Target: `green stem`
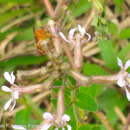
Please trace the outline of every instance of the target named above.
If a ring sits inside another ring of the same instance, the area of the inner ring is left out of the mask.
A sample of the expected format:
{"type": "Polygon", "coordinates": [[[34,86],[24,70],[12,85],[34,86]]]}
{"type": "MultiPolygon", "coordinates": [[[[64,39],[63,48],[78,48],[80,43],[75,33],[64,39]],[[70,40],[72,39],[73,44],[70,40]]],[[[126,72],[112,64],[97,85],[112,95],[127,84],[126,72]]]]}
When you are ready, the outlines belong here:
{"type": "MultiPolygon", "coordinates": [[[[73,103],[72,106],[73,106],[73,110],[76,121],[77,125],[82,122],[82,118],[81,120],[80,115],[78,107],[73,103]]],[[[77,100],[76,99],[76,95],[77,89],[75,89],[71,92],[72,100],[73,101],[77,100]]]]}

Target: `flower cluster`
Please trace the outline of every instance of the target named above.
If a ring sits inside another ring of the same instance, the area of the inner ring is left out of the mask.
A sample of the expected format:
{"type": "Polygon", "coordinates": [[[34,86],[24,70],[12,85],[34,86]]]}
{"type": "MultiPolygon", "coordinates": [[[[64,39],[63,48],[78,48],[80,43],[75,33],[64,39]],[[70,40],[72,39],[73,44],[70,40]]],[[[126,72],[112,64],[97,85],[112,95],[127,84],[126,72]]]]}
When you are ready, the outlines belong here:
{"type": "Polygon", "coordinates": [[[68,37],[68,40],[62,32],[59,33],[59,34],[66,42],[71,43],[74,45],[76,44],[75,39],[75,35],[76,31],[79,31],[78,35],[80,39],[84,38],[85,34],[88,38],[87,40],[83,40],[82,39],[81,44],[90,40],[91,38],[91,36],[88,32],[87,34],[84,27],[81,27],[81,25],[78,25],[78,27],[70,29],[68,37]]]}
{"type": "Polygon", "coordinates": [[[47,121],[41,128],[41,130],[48,130],[51,126],[55,125],[56,126],[55,130],[58,130],[59,127],[62,127],[62,130],[65,130],[65,128],[63,127],[67,126],[67,129],[70,130],[71,130],[71,126],[66,123],[69,121],[70,121],[70,117],[66,114],[63,115],[61,120],[59,121],[61,122],[57,122],[56,117],[55,119],[55,115],[54,117],[51,113],[48,112],[46,112],[43,114],[43,118],[47,121]]]}
{"type": "Polygon", "coordinates": [[[125,64],[124,66],[122,62],[119,58],[117,58],[117,62],[119,66],[121,69],[121,73],[124,73],[124,71],[126,75],[124,76],[120,76],[120,77],[117,81],[118,86],[119,86],[125,89],[126,95],[129,101],[130,101],[130,93],[127,88],[127,87],[130,88],[130,84],[127,79],[130,78],[130,74],[127,72],[125,71],[129,68],[127,67],[130,67],[130,60],[128,60],[125,64]]]}
{"type": "Polygon", "coordinates": [[[9,87],[4,85],[3,87],[2,85],[2,90],[6,92],[10,92],[11,93],[11,97],[6,103],[4,106],[4,110],[6,111],[8,109],[12,102],[13,102],[13,104],[10,110],[11,112],[13,110],[16,104],[16,101],[19,97],[19,91],[12,88],[17,85],[14,84],[15,80],[15,76],[12,71],[10,74],[9,72],[5,72],[4,74],[4,78],[11,84],[11,88],[9,88],[9,87]]]}

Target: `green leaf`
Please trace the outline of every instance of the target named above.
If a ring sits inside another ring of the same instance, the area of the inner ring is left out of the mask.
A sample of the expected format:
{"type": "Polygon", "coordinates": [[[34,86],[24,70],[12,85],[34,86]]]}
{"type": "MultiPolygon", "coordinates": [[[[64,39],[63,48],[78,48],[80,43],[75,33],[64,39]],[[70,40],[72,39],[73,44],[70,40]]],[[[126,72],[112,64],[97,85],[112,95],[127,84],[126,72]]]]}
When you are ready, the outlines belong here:
{"type": "Polygon", "coordinates": [[[91,2],[88,2],[88,0],[79,0],[78,3],[75,4],[74,2],[70,7],[71,12],[72,10],[72,15],[75,17],[77,17],[81,15],[87,11],[91,8],[92,4],[91,2]]]}
{"type": "Polygon", "coordinates": [[[30,3],[34,0],[0,0],[0,3],[30,3]]]}
{"type": "Polygon", "coordinates": [[[97,75],[107,75],[110,74],[101,67],[95,64],[91,64],[85,63],[83,65],[83,74],[90,76],[97,75]]]}
{"type": "Polygon", "coordinates": [[[20,111],[16,113],[15,120],[15,124],[18,125],[28,125],[31,112],[32,109],[28,107],[29,108],[23,109],[25,110],[20,110],[20,111]]]}
{"type": "Polygon", "coordinates": [[[83,93],[90,96],[90,97],[95,98],[100,95],[103,90],[104,86],[105,85],[93,84],[90,86],[85,86],[87,87],[83,86],[80,86],[79,91],[81,93],[83,93]]]}
{"type": "Polygon", "coordinates": [[[32,112],[36,117],[37,115],[37,118],[42,120],[44,118],[42,116],[43,112],[39,107],[37,104],[32,101],[32,97],[29,95],[24,95],[24,102],[23,103],[27,106],[32,108],[32,112]]]}
{"type": "Polygon", "coordinates": [[[123,48],[122,49],[118,54],[118,58],[119,56],[120,58],[123,62],[127,59],[125,58],[128,53],[130,50],[130,43],[128,43],[128,45],[123,48]]]}
{"type": "Polygon", "coordinates": [[[77,130],[100,130],[101,125],[100,127],[100,125],[89,124],[85,124],[87,125],[83,125],[77,130]]]}
{"type": "Polygon", "coordinates": [[[27,11],[25,9],[21,9],[21,10],[10,11],[5,13],[0,16],[1,21],[0,19],[0,25],[3,24],[7,23],[8,22],[17,16],[18,16],[18,17],[22,15],[27,11]]]}
{"type": "Polygon", "coordinates": [[[122,39],[126,39],[130,38],[130,28],[126,28],[122,30],[121,29],[120,35],[121,40],[122,39]]]}
{"type": "Polygon", "coordinates": [[[93,1],[98,11],[101,12],[103,11],[103,6],[100,0],[95,0],[93,1]]]}
{"type": "Polygon", "coordinates": [[[34,36],[32,26],[31,28],[27,28],[16,36],[14,39],[14,40],[21,41],[19,42],[27,40],[28,41],[35,39],[33,38],[34,36]]]}
{"type": "Polygon", "coordinates": [[[25,56],[19,56],[9,59],[5,61],[0,61],[0,67],[5,68],[9,66],[9,67],[12,66],[16,66],[14,67],[19,66],[24,66],[36,64],[40,64],[45,62],[46,60],[47,62],[47,57],[45,56],[38,56],[29,55],[25,56]]]}
{"type": "Polygon", "coordinates": [[[128,103],[126,96],[124,91],[123,90],[124,94],[122,96],[121,93],[119,93],[116,89],[112,88],[109,88],[105,90],[99,98],[99,101],[98,101],[100,109],[104,111],[105,113],[106,111],[107,117],[112,125],[114,125],[116,122],[118,118],[118,117],[115,112],[114,109],[116,106],[120,108],[121,111],[124,110],[128,103]]]}
{"type": "Polygon", "coordinates": [[[78,93],[78,97],[77,95],[78,100],[76,101],[76,105],[82,109],[89,111],[97,111],[97,105],[94,99],[88,95],[87,95],[83,93],[78,93]]]}
{"type": "Polygon", "coordinates": [[[114,2],[117,8],[117,9],[119,13],[122,9],[122,5],[124,1],[125,0],[114,0],[114,2]]]}
{"type": "Polygon", "coordinates": [[[87,125],[83,125],[77,130],[92,130],[91,127],[91,125],[89,124],[85,124],[87,125]]]}
{"type": "Polygon", "coordinates": [[[108,25],[109,32],[114,35],[116,35],[118,32],[118,26],[112,22],[109,22],[108,25]]]}
{"type": "Polygon", "coordinates": [[[76,130],[76,120],[74,114],[73,108],[74,107],[70,106],[66,109],[65,113],[69,115],[71,119],[68,124],[71,125],[72,129],[72,130],[76,130]]]}
{"type": "Polygon", "coordinates": [[[115,52],[113,46],[112,41],[108,40],[104,41],[106,40],[100,40],[98,43],[99,47],[101,51],[101,55],[103,60],[104,60],[106,66],[112,69],[116,69],[115,70],[118,68],[117,64],[117,60],[115,52]]]}

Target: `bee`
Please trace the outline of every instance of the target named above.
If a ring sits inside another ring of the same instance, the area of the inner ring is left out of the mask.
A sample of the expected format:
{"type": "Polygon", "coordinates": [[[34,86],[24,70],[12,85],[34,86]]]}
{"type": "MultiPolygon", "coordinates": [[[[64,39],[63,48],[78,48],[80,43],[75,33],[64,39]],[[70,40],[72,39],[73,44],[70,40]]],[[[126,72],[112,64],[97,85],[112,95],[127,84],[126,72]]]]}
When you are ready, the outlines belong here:
{"type": "Polygon", "coordinates": [[[45,54],[45,51],[41,44],[41,41],[43,41],[51,37],[51,35],[45,28],[41,27],[39,27],[36,31],[34,27],[33,27],[34,34],[36,42],[35,46],[39,49],[42,54],[45,54]]]}

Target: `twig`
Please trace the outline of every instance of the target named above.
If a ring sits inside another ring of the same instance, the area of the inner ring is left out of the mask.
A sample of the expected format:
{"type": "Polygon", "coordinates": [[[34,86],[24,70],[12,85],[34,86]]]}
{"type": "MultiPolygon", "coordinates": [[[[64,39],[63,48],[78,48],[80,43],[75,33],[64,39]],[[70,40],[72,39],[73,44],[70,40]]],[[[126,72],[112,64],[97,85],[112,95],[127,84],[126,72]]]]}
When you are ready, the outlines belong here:
{"type": "Polygon", "coordinates": [[[129,130],[130,128],[130,113],[129,113],[126,120],[126,124],[124,125],[123,130],[129,130]]]}
{"type": "Polygon", "coordinates": [[[96,9],[94,3],[93,4],[92,9],[90,14],[87,19],[85,24],[84,25],[85,29],[89,29],[88,28],[94,17],[96,13],[96,9]]]}
{"type": "Polygon", "coordinates": [[[27,41],[25,42],[25,41],[18,44],[18,45],[13,47],[13,49],[9,49],[11,50],[6,53],[4,53],[6,54],[2,56],[1,60],[6,60],[6,59],[14,57],[20,55],[26,55],[27,53],[27,55],[36,53],[37,52],[35,48],[33,47],[35,46],[28,46],[34,43],[34,41],[27,41]]]}
{"type": "Polygon", "coordinates": [[[90,60],[91,61],[101,66],[104,66],[104,61],[102,61],[102,60],[95,57],[91,57],[90,60]]]}
{"type": "Polygon", "coordinates": [[[51,16],[53,19],[54,15],[54,11],[53,7],[50,2],[49,0],[42,0],[45,6],[49,16],[51,16]]]}
{"type": "Polygon", "coordinates": [[[85,76],[83,75],[78,72],[74,71],[71,71],[68,73],[80,83],[80,85],[86,85],[94,83],[99,84],[117,84],[117,80],[121,77],[126,77],[127,73],[127,72],[120,73],[120,72],[114,75],[104,76],[89,76],[91,77],[85,76]]]}
{"type": "Polygon", "coordinates": [[[58,27],[56,23],[52,20],[51,19],[48,23],[50,27],[50,31],[53,36],[52,37],[53,42],[56,52],[58,55],[59,56],[61,54],[62,50],[61,42],[59,37],[57,29],[58,29],[58,27]]]}
{"type": "Polygon", "coordinates": [[[23,76],[25,78],[34,77],[38,75],[38,76],[45,75],[48,71],[47,67],[43,67],[33,70],[18,70],[17,73],[17,79],[19,80],[23,79],[23,76]]]}
{"type": "Polygon", "coordinates": [[[84,52],[83,51],[83,56],[88,57],[90,57],[100,52],[100,51],[99,47],[95,47],[97,48],[94,48],[88,51],[84,52]]]}
{"type": "Polygon", "coordinates": [[[73,59],[71,52],[69,48],[65,42],[65,41],[62,40],[64,49],[67,56],[72,67],[74,70],[76,68],[74,64],[73,59]]]}
{"type": "Polygon", "coordinates": [[[121,31],[122,29],[130,26],[130,21],[129,23],[130,19],[130,16],[128,17],[120,23],[118,27],[120,28],[121,31]]]}
{"type": "Polygon", "coordinates": [[[83,51],[84,52],[90,50],[90,49],[95,47],[96,45],[97,47],[97,42],[90,42],[86,44],[83,46],[82,52],[83,51]]]}
{"type": "MultiPolygon", "coordinates": [[[[49,89],[49,88],[52,84],[55,78],[58,77],[56,76],[54,79],[52,76],[51,78],[45,81],[43,84],[32,85],[32,86],[31,85],[27,87],[21,88],[20,87],[16,88],[16,90],[18,90],[21,95],[27,93],[27,94],[30,94],[31,93],[32,94],[32,93],[35,93],[37,90],[39,91],[40,90],[41,91],[42,89],[49,89]]],[[[14,89],[15,89],[15,88],[14,89]]]]}
{"type": "Polygon", "coordinates": [[[97,113],[96,111],[96,114],[101,121],[105,126],[107,129],[108,130],[114,130],[105,116],[102,112],[98,111],[97,113]]]}
{"type": "Polygon", "coordinates": [[[11,23],[2,28],[0,31],[3,32],[7,31],[7,30],[16,25],[29,19],[31,19],[31,18],[41,14],[43,12],[38,12],[38,13],[27,15],[21,18],[19,18],[15,20],[11,23]]]}
{"type": "Polygon", "coordinates": [[[57,19],[60,13],[62,8],[60,7],[63,7],[65,2],[65,0],[58,0],[58,3],[55,9],[54,16],[55,19],[57,19]]]}
{"type": "Polygon", "coordinates": [[[17,32],[14,32],[10,34],[6,37],[6,39],[1,42],[0,47],[0,53],[2,56],[5,52],[5,48],[10,41],[17,35],[17,32]]]}
{"type": "Polygon", "coordinates": [[[65,110],[64,103],[64,89],[61,87],[59,90],[58,95],[57,108],[57,119],[60,121],[63,115],[65,110]]]}
{"type": "Polygon", "coordinates": [[[120,110],[118,107],[115,107],[114,109],[120,119],[125,126],[126,123],[126,119],[124,115],[120,110]]]}

